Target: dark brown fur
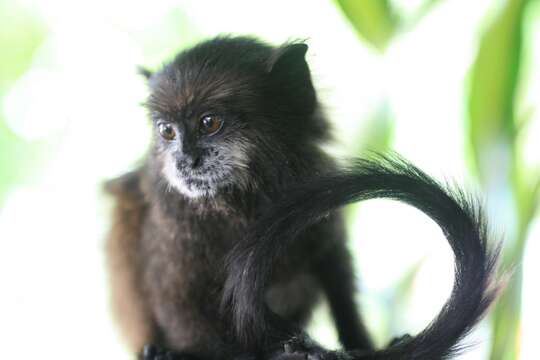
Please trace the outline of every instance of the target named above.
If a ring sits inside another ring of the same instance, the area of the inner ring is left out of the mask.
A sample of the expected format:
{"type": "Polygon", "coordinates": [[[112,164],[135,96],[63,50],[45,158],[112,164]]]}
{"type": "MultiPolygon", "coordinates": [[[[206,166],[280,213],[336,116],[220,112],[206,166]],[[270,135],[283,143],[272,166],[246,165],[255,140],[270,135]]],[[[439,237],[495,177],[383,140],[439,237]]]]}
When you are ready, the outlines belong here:
{"type": "MultiPolygon", "coordinates": [[[[238,351],[231,342],[231,329],[229,321],[219,315],[220,289],[224,281],[223,262],[229,250],[244,234],[255,213],[240,213],[229,207],[225,200],[215,200],[209,209],[201,209],[182,199],[175,192],[168,195],[173,206],[161,206],[157,201],[153,203],[151,194],[144,194],[144,170],[116,180],[114,193],[117,200],[113,226],[108,241],[109,261],[113,291],[114,309],[128,344],[134,352],[139,352],[144,344],[157,343],[175,350],[221,358],[225,348],[232,347],[232,354],[238,351]]],[[[329,275],[314,273],[310,266],[311,255],[307,256],[303,249],[283,260],[281,271],[276,272],[274,284],[268,292],[268,301],[273,310],[298,324],[304,323],[320,292],[319,275],[329,275]]],[[[334,236],[336,232],[326,224],[314,228],[308,235],[315,238],[309,253],[315,255],[324,250],[316,248],[324,245],[315,239],[334,236]]]]}
{"type": "Polygon", "coordinates": [[[275,48],[247,37],[221,37],[202,43],[182,53],[156,73],[142,72],[149,77],[150,95],[147,105],[155,128],[152,150],[138,169],[109,183],[109,190],[117,199],[108,246],[115,312],[130,348],[138,354],[144,344],[153,343],[161,348],[146,348],[141,357],[145,360],[231,359],[262,358],[289,360],[309,357],[322,360],[349,359],[361,360],[448,359],[459,350],[458,344],[484,314],[497,295],[492,281],[498,255],[487,248],[487,229],[480,210],[463,192],[446,189],[403,159],[381,158],[376,161],[360,161],[350,169],[340,169],[318,146],[328,138],[327,122],[319,108],[305,56],[307,45],[288,44],[275,48]],[[416,337],[405,338],[380,351],[374,351],[354,303],[355,283],[350,258],[344,242],[343,219],[337,208],[351,202],[384,196],[411,204],[433,218],[442,228],[456,257],[456,281],[452,295],[438,317],[416,337]],[[341,342],[347,352],[326,351],[301,331],[320,293],[328,300],[341,342]],[[209,113],[225,121],[212,135],[203,131],[204,120],[209,113]],[[165,123],[173,133],[172,137],[159,131],[165,123]]]}
{"type": "MultiPolygon", "coordinates": [[[[180,117],[186,120],[174,120],[188,129],[198,114],[211,107],[229,115],[228,122],[220,135],[225,144],[248,143],[249,167],[232,173],[236,180],[213,195],[190,200],[168,185],[162,174],[164,145],[156,136],[153,149],[142,166],[134,172],[110,182],[109,187],[116,200],[113,225],[108,241],[109,259],[115,310],[126,340],[133,352],[140,352],[143,344],[154,343],[177,351],[215,359],[231,357],[248,352],[235,337],[231,318],[220,313],[221,293],[225,279],[225,259],[234,245],[241,241],[249,228],[287,186],[335,168],[334,162],[319,149],[319,142],[327,136],[327,124],[315,102],[315,94],[304,58],[305,44],[273,48],[248,38],[216,38],[181,54],[170,64],[149,78],[151,93],[148,103],[151,117],[180,117]]],[[[279,263],[266,297],[269,307],[296,325],[303,327],[322,289],[326,292],[336,318],[340,337],[346,347],[370,349],[371,344],[363,329],[353,300],[354,282],[348,254],[343,241],[343,221],[337,213],[309,229],[303,236],[307,245],[292,249],[279,263]],[[334,292],[335,278],[343,285],[334,292]]]]}
{"type": "Polygon", "coordinates": [[[143,200],[134,174],[129,174],[108,185],[108,190],[116,196],[117,202],[114,210],[112,226],[107,243],[108,264],[111,284],[114,314],[125,336],[128,346],[133,349],[140,349],[146,344],[152,341],[155,330],[154,322],[150,312],[149,305],[143,289],[140,285],[140,266],[141,260],[138,248],[142,232],[142,222],[147,212],[147,207],[143,200]]]}

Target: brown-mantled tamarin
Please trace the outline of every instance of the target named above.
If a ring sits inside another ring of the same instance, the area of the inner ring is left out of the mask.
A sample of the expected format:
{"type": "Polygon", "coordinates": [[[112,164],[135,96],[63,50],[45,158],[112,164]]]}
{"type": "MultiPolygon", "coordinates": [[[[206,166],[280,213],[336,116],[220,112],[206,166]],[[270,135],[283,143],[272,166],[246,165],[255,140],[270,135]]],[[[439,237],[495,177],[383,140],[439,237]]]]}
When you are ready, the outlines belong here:
{"type": "Polygon", "coordinates": [[[108,252],[115,312],[131,349],[145,360],[172,359],[308,358],[401,359],[448,359],[456,345],[485,312],[495,296],[496,287],[491,287],[496,254],[487,250],[485,225],[479,211],[463,193],[448,191],[412,165],[397,157],[359,161],[349,168],[342,168],[319,147],[329,138],[328,125],[317,98],[305,58],[307,44],[290,42],[276,48],[249,37],[221,37],[206,41],[180,53],[157,72],[144,71],[151,91],[146,105],[153,125],[153,146],[140,168],[108,183],[108,189],[117,199],[108,245],[108,252]],[[442,227],[456,256],[456,281],[452,296],[435,321],[419,335],[396,341],[386,349],[375,351],[355,303],[355,284],[350,255],[346,249],[341,206],[354,201],[381,197],[392,198],[411,204],[432,217],[442,227]],[[321,293],[329,304],[344,351],[327,351],[308,338],[302,328],[321,293]]]}

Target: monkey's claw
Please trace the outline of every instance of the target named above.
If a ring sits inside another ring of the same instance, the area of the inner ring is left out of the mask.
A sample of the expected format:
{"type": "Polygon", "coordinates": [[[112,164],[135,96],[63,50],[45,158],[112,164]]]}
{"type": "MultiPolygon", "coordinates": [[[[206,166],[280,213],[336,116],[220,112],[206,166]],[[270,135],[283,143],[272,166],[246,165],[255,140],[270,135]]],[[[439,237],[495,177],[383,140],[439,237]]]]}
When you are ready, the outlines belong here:
{"type": "Polygon", "coordinates": [[[272,360],[328,360],[336,358],[331,354],[333,353],[324,349],[311,340],[307,337],[299,336],[300,337],[295,337],[284,343],[282,350],[272,357],[272,360]]]}

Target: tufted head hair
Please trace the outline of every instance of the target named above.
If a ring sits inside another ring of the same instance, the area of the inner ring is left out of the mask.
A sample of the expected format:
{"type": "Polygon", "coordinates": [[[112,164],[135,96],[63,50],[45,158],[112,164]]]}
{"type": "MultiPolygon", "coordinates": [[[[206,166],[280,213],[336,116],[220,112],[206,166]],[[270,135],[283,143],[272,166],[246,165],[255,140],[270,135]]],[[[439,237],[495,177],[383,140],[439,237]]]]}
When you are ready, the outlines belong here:
{"type": "Polygon", "coordinates": [[[173,60],[154,74],[146,70],[142,72],[148,79],[150,90],[147,106],[155,127],[154,149],[161,163],[162,174],[173,188],[189,198],[214,195],[220,191],[233,188],[246,189],[263,186],[265,182],[275,184],[277,180],[264,181],[286,170],[297,155],[326,136],[326,122],[319,114],[316,95],[305,55],[308,48],[306,44],[297,42],[274,47],[248,37],[218,37],[199,44],[178,54],[173,60]]]}

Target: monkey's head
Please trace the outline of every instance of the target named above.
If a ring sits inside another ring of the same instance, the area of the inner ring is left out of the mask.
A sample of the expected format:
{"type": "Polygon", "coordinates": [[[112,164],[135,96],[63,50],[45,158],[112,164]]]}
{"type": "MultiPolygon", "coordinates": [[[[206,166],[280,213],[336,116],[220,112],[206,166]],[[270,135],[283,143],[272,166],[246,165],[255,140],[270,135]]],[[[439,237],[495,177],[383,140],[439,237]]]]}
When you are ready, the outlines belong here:
{"type": "Polygon", "coordinates": [[[147,105],[154,125],[154,155],[159,161],[161,174],[174,189],[188,197],[213,196],[219,192],[236,187],[242,190],[259,187],[272,173],[276,174],[288,166],[295,153],[305,145],[323,137],[326,133],[326,127],[322,118],[316,116],[317,102],[308,66],[305,60],[307,45],[300,43],[291,43],[278,47],[272,47],[247,37],[219,37],[200,44],[177,55],[174,60],[155,73],[143,72],[149,78],[150,94],[147,105]]]}

